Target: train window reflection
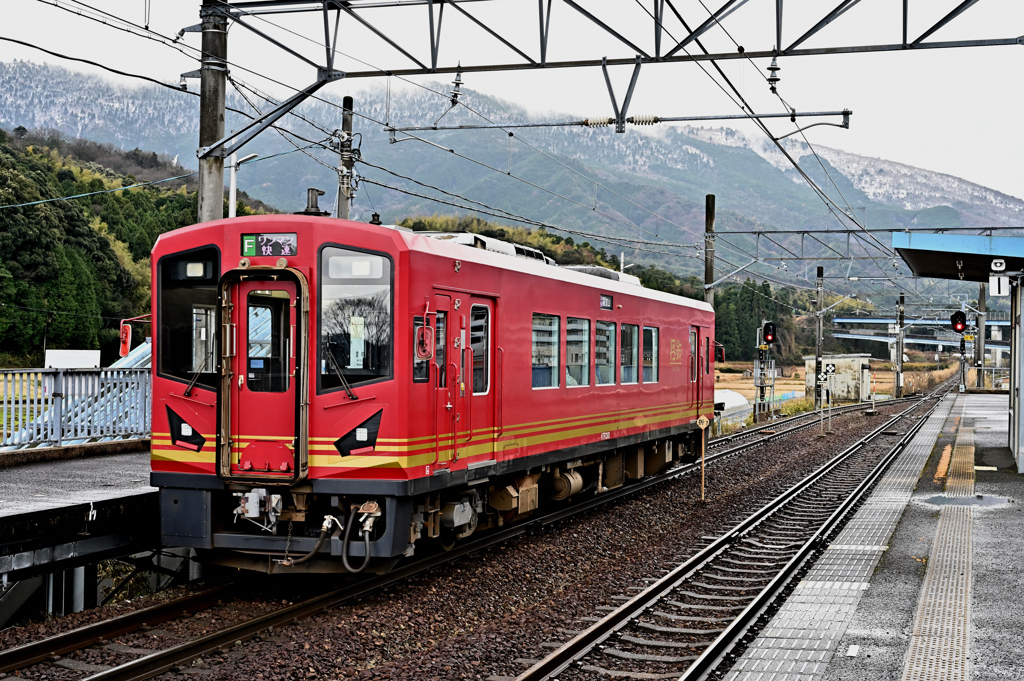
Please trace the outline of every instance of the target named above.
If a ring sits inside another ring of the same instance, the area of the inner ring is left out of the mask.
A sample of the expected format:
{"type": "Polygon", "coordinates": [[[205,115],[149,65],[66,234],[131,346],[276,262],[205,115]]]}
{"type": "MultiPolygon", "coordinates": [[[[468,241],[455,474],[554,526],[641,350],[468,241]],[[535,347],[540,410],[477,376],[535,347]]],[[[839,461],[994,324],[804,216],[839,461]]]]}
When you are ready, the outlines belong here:
{"type": "Polygon", "coordinates": [[[489,310],[486,306],[474,305],[471,310],[471,318],[470,341],[473,354],[473,394],[482,394],[487,393],[489,388],[489,310]]]}
{"type": "Polygon", "coordinates": [[[616,327],[615,322],[597,321],[595,337],[595,357],[596,385],[615,385],[615,348],[616,344],[615,335],[616,327]]]}
{"type": "Polygon", "coordinates": [[[627,324],[621,324],[621,344],[620,348],[621,356],[621,384],[638,383],[638,343],[639,329],[637,325],[627,324]]]}
{"type": "Polygon", "coordinates": [[[589,358],[590,334],[590,319],[567,318],[567,336],[566,340],[567,360],[567,386],[585,386],[590,384],[589,358]]]}
{"type": "Polygon", "coordinates": [[[219,252],[213,245],[162,257],[157,266],[157,285],[158,289],[156,323],[157,347],[157,369],[160,375],[188,383],[195,378],[197,386],[213,389],[217,381],[218,361],[216,308],[217,304],[217,279],[219,275],[219,252]]]}
{"type": "Polygon", "coordinates": [[[532,388],[559,387],[559,348],[560,340],[559,317],[555,316],[534,313],[532,327],[532,388]]]}
{"type": "Polygon", "coordinates": [[[291,298],[285,291],[253,291],[248,294],[247,335],[247,383],[249,390],[256,392],[283,392],[288,390],[288,312],[291,298]]]}
{"type": "Polygon", "coordinates": [[[659,359],[659,329],[645,326],[643,330],[643,381],[646,383],[654,383],[658,382],[659,359]]]}
{"type": "MultiPolygon", "coordinates": [[[[416,340],[419,329],[423,327],[424,322],[423,317],[414,317],[413,324],[413,341],[412,345],[413,349],[413,382],[425,382],[429,380],[429,360],[416,357],[415,346],[416,348],[416,340]]],[[[429,327],[429,318],[427,323],[429,327]]]]}
{"type": "Polygon", "coordinates": [[[386,258],[330,247],[323,249],[321,261],[319,371],[320,389],[327,390],[339,388],[346,384],[355,385],[376,379],[392,377],[392,309],[391,262],[386,258]]]}
{"type": "Polygon", "coordinates": [[[446,363],[447,333],[446,316],[446,312],[438,312],[436,318],[435,358],[438,374],[438,387],[446,387],[447,368],[446,363]]]}

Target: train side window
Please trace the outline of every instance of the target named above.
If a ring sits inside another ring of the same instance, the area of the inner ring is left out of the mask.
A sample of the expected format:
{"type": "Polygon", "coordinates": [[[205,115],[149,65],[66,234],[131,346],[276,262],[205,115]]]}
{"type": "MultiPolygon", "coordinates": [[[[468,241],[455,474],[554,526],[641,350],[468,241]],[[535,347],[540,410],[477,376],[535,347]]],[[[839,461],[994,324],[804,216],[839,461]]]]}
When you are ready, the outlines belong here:
{"type": "Polygon", "coordinates": [[[157,308],[156,313],[157,333],[157,370],[160,375],[187,383],[195,378],[197,386],[216,389],[218,374],[218,362],[216,306],[218,301],[217,284],[220,273],[220,253],[216,247],[207,246],[202,248],[166,256],[160,259],[157,265],[157,308]]]}
{"type": "Polygon", "coordinates": [[[566,383],[568,387],[579,386],[588,386],[590,382],[589,352],[590,340],[590,320],[573,318],[567,318],[566,354],[567,358],[566,383]]]}
{"type": "Polygon", "coordinates": [[[559,371],[560,361],[559,352],[560,340],[559,317],[550,315],[534,313],[532,317],[532,388],[539,388],[559,387],[559,371]]]}
{"type": "Polygon", "coordinates": [[[621,366],[620,371],[622,384],[633,384],[638,382],[638,343],[639,329],[638,325],[628,324],[621,324],[620,343],[621,366]]]}
{"type": "Polygon", "coordinates": [[[209,305],[193,305],[193,340],[192,345],[193,351],[192,372],[200,372],[207,371],[206,367],[216,367],[216,307],[209,305]]]}
{"type": "Polygon", "coordinates": [[[645,326],[643,330],[643,379],[644,383],[657,383],[659,379],[658,375],[659,371],[659,329],[645,326]]]}
{"type": "Polygon", "coordinates": [[[429,359],[420,359],[416,357],[415,347],[418,330],[423,327],[424,321],[423,317],[416,316],[413,320],[413,382],[420,383],[429,381],[429,359]]]}
{"type": "Polygon", "coordinates": [[[711,373],[710,364],[710,337],[706,336],[704,340],[704,355],[703,359],[705,370],[705,374],[708,375],[711,373]]]}
{"type": "Polygon", "coordinates": [[[689,347],[690,355],[691,382],[695,382],[697,379],[698,367],[698,341],[697,330],[691,327],[690,334],[690,343],[689,347]]]}
{"type": "Polygon", "coordinates": [[[615,373],[616,323],[607,321],[597,321],[595,337],[595,369],[597,385],[615,385],[615,373]]]}
{"type": "Polygon", "coordinates": [[[489,389],[489,307],[482,305],[474,305],[471,309],[471,316],[470,341],[473,354],[473,394],[486,394],[489,389]]]}
{"type": "Polygon", "coordinates": [[[251,291],[247,297],[247,387],[254,392],[283,392],[288,390],[288,311],[290,307],[290,296],[285,291],[251,291]]]}
{"type": "Polygon", "coordinates": [[[319,305],[319,387],[321,391],[341,389],[344,383],[355,385],[392,377],[392,262],[385,256],[328,246],[321,250],[319,305]]]}
{"type": "Polygon", "coordinates": [[[447,335],[446,312],[438,312],[436,317],[435,358],[438,374],[438,387],[446,387],[446,382],[447,370],[446,363],[447,335]]]}

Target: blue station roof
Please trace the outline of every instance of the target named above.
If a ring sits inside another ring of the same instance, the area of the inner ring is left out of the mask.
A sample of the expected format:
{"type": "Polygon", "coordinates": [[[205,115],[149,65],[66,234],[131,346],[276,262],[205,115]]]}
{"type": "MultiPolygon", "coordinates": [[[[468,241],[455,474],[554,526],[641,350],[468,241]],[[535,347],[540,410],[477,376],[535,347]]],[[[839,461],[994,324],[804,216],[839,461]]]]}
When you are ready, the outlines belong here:
{"type": "Polygon", "coordinates": [[[1006,271],[1024,271],[1024,237],[924,233],[920,232],[895,232],[892,236],[892,245],[911,269],[914,275],[921,277],[987,282],[992,271],[991,265],[992,259],[1003,259],[1006,263],[1006,271]]]}

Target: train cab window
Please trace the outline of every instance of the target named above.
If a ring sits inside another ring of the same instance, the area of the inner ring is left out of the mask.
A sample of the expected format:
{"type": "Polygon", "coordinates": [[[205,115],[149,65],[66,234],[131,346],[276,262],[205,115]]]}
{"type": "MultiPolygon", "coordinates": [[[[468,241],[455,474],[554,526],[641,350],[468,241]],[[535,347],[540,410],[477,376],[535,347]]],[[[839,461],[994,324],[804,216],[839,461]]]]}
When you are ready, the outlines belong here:
{"type": "Polygon", "coordinates": [[[620,368],[620,379],[622,384],[638,383],[638,346],[639,326],[630,324],[622,324],[620,338],[620,353],[621,357],[620,368]]]}
{"type": "Polygon", "coordinates": [[[413,382],[427,382],[429,379],[429,359],[420,359],[415,356],[415,349],[417,333],[424,323],[423,317],[414,317],[413,322],[413,340],[412,347],[414,348],[413,357],[413,382]]]}
{"type": "Polygon", "coordinates": [[[566,372],[566,382],[568,387],[581,386],[586,386],[590,384],[589,354],[590,336],[590,320],[573,318],[567,318],[566,355],[567,359],[566,372]]]}
{"type": "Polygon", "coordinates": [[[654,383],[658,382],[659,363],[659,328],[643,327],[643,379],[644,383],[654,383]]]}
{"type": "Polygon", "coordinates": [[[559,374],[560,358],[559,354],[560,338],[560,318],[556,316],[534,313],[532,319],[532,388],[546,388],[559,386],[559,374]]]}
{"type": "Polygon", "coordinates": [[[160,375],[188,383],[194,379],[197,386],[215,389],[217,380],[218,356],[216,329],[217,286],[220,273],[220,254],[217,248],[210,246],[186,252],[165,256],[157,264],[157,370],[160,375]]]}
{"type": "Polygon", "coordinates": [[[388,257],[335,247],[326,247],[321,250],[319,311],[320,329],[318,348],[319,368],[318,377],[320,390],[340,389],[346,382],[352,386],[392,376],[392,264],[388,257]]]}
{"type": "Polygon", "coordinates": [[[711,373],[710,362],[710,337],[706,336],[704,340],[704,344],[703,359],[705,375],[709,375],[711,373]]]}
{"type": "Polygon", "coordinates": [[[689,340],[690,340],[689,349],[690,354],[691,382],[695,382],[697,380],[698,368],[698,338],[696,329],[691,328],[689,340]]]}
{"type": "Polygon", "coordinates": [[[471,307],[470,344],[473,354],[473,394],[479,394],[488,393],[489,384],[489,309],[482,305],[475,305],[471,307]]]}
{"type": "Polygon", "coordinates": [[[436,316],[435,353],[435,363],[437,367],[438,383],[438,387],[446,387],[446,380],[447,372],[446,361],[447,339],[447,321],[445,312],[438,312],[436,316]]]}
{"type": "Polygon", "coordinates": [[[616,327],[615,322],[597,321],[595,331],[595,369],[597,385],[615,385],[615,367],[616,327]]]}
{"type": "Polygon", "coordinates": [[[247,307],[247,387],[255,392],[283,392],[288,389],[289,323],[290,295],[285,291],[253,291],[248,294],[247,307]]]}

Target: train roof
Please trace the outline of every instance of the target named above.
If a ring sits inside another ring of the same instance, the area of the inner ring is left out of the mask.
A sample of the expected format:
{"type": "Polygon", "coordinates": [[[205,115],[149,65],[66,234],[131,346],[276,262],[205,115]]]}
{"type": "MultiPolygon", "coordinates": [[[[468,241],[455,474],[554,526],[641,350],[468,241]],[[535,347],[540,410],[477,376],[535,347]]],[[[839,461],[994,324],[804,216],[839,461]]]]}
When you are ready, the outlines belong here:
{"type": "Polygon", "coordinates": [[[643,287],[638,278],[628,274],[624,275],[605,268],[590,267],[580,268],[563,267],[538,259],[511,254],[449,239],[439,239],[427,234],[398,231],[410,249],[416,251],[428,251],[435,254],[528,274],[548,279],[581,285],[605,292],[643,297],[681,306],[713,312],[713,308],[705,302],[643,287]],[[610,274],[619,276],[619,280],[585,271],[589,269],[599,269],[610,274]]]}

